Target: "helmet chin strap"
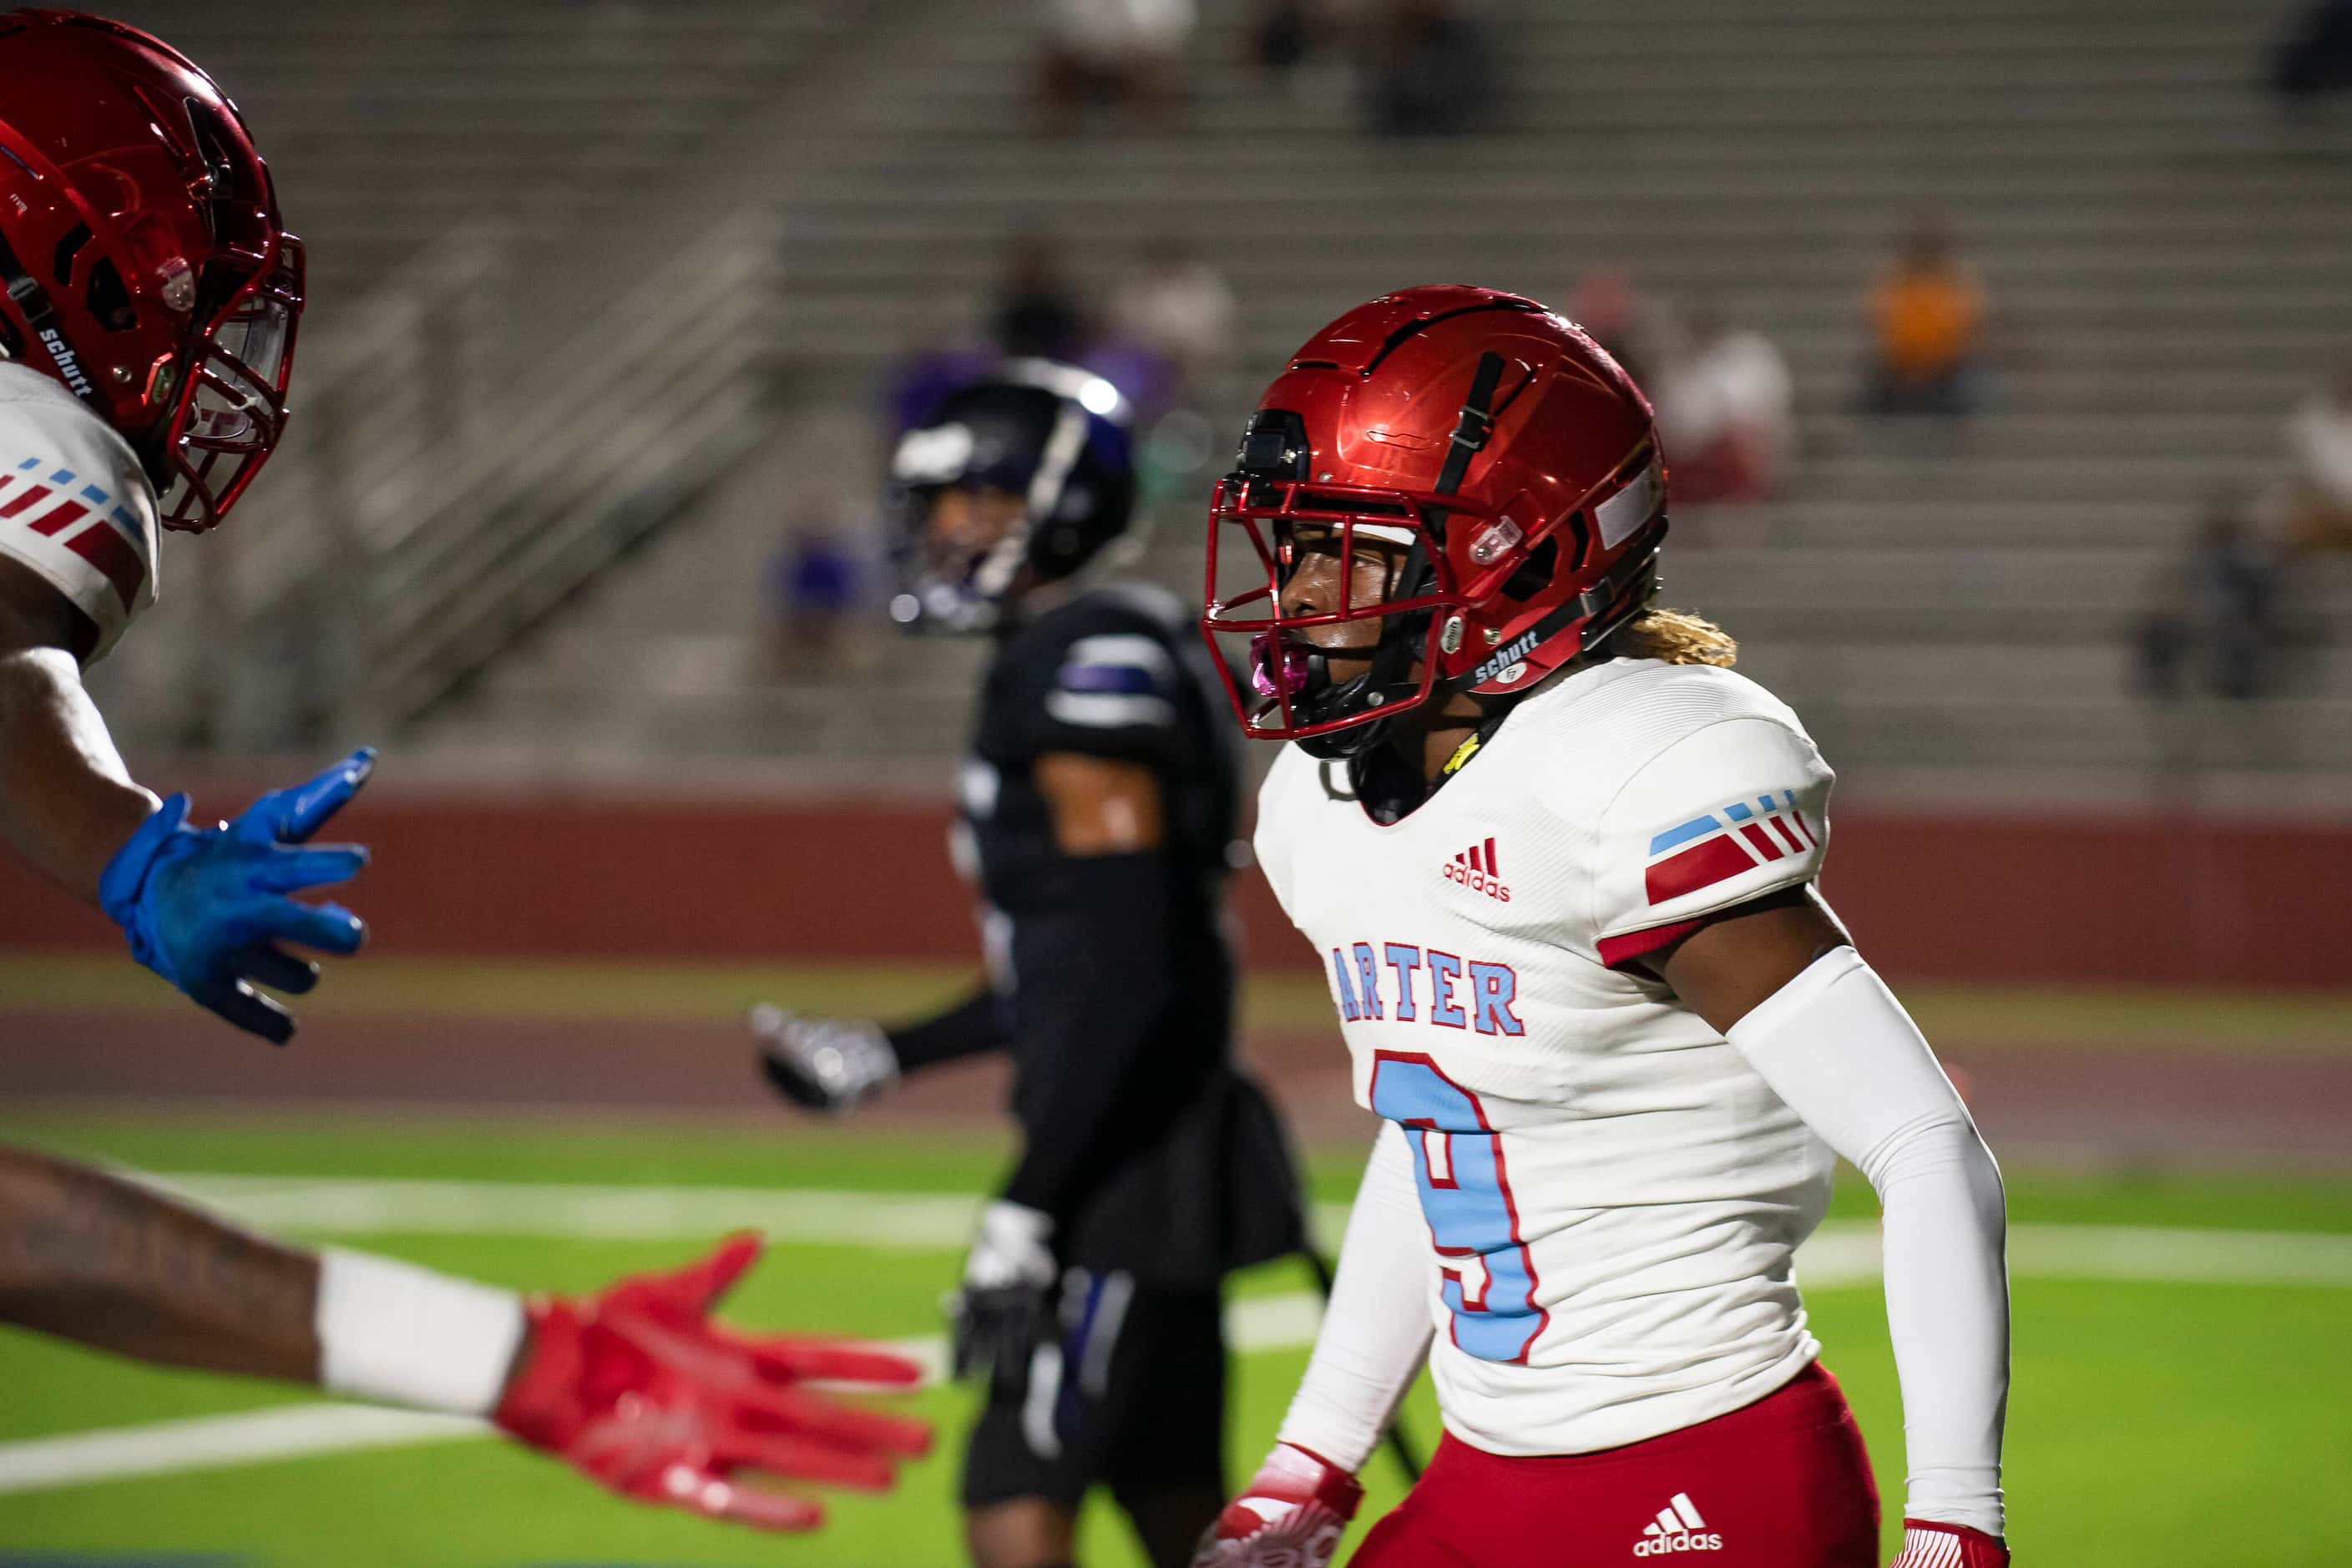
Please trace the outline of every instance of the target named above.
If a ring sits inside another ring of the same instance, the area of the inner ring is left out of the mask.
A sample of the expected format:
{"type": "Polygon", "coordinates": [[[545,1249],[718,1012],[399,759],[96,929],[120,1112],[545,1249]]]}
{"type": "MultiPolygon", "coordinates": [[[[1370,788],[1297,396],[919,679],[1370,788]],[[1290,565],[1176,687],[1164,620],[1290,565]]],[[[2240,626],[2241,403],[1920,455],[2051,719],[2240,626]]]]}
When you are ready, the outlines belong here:
{"type": "MultiPolygon", "coordinates": [[[[1328,708],[1367,704],[1380,698],[1389,653],[1391,639],[1385,633],[1363,672],[1339,685],[1331,685],[1326,655],[1318,650],[1308,655],[1305,701],[1315,707],[1328,708]]],[[[1391,719],[1381,717],[1318,736],[1301,738],[1297,743],[1310,755],[1324,760],[1348,759],[1369,752],[1386,739],[1391,729],[1391,719]]]]}
{"type": "Polygon", "coordinates": [[[1087,442],[1087,412],[1076,402],[1063,402],[1053,429],[1041,454],[1024,500],[1030,531],[1050,522],[1059,510],[1069,477],[1087,442]]]}
{"type": "Polygon", "coordinates": [[[58,316],[47,289],[22,264],[13,248],[0,237],[0,284],[31,330],[31,347],[39,347],[56,368],[57,379],[83,403],[107,418],[107,412],[92,381],[58,323],[58,316]]]}
{"type": "Polygon", "coordinates": [[[974,596],[992,607],[998,605],[1012,586],[1027,554],[1032,529],[1026,521],[1007,528],[1003,535],[983,553],[970,576],[974,596]]]}

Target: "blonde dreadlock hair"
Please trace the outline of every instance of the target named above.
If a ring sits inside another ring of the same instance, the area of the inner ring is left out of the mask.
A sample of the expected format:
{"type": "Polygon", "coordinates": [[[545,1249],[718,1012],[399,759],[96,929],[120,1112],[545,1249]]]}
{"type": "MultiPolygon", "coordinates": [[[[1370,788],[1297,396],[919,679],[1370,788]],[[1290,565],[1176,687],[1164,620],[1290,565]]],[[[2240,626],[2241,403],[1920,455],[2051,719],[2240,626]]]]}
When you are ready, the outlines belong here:
{"type": "Polygon", "coordinates": [[[1651,607],[1638,614],[1609,636],[1599,653],[1605,658],[1655,658],[1668,663],[1730,668],[1736,663],[1737,643],[1728,633],[1693,611],[1651,607]]]}

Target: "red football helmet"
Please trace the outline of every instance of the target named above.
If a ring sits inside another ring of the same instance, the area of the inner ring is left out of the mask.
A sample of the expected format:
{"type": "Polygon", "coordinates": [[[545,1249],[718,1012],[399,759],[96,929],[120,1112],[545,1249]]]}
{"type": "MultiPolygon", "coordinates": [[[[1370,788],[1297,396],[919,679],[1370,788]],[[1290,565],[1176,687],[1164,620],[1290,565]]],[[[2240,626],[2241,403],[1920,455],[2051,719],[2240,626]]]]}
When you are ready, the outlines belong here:
{"type": "Polygon", "coordinates": [[[1348,312],[1309,339],[1265,394],[1212,505],[1205,634],[1250,637],[1247,693],[1228,668],[1226,687],[1251,736],[1299,741],[1318,756],[1345,756],[1369,749],[1392,718],[1446,690],[1509,695],[1591,647],[1646,605],[1655,590],[1655,559],[1666,530],[1664,474],[1648,401],[1614,361],[1575,325],[1528,298],[1467,286],[1424,286],[1381,297],[1348,312]],[[1283,602],[1301,528],[1335,539],[1344,581],[1351,581],[1359,538],[1404,556],[1385,598],[1319,612],[1299,612],[1283,602]],[[1304,629],[1369,618],[1383,623],[1366,672],[1334,680],[1304,629]],[[1237,529],[1255,552],[1221,575],[1221,547],[1237,529]]]}
{"type": "Polygon", "coordinates": [[[302,296],[304,249],[282,226],[271,181],[236,107],[198,67],[158,39],[120,23],[67,11],[19,10],[0,16],[0,357],[45,369],[132,442],[159,486],[164,524],[198,532],[217,523],[253,479],[280,436],[302,296]]]}

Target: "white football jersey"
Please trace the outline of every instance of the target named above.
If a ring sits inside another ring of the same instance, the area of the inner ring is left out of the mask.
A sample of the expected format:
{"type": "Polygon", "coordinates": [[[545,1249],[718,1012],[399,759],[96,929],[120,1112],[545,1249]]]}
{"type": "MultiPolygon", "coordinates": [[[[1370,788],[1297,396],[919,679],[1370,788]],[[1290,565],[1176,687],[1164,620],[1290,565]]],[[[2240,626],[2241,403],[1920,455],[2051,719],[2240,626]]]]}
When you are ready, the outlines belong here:
{"type": "Polygon", "coordinates": [[[25,366],[0,362],[0,554],[23,563],[54,585],[90,618],[100,634],[87,662],[94,663],[110,650],[135,615],[156,599],[157,497],[131,447],[115,430],[54,380],[25,366]]]}
{"type": "Polygon", "coordinates": [[[1816,1355],[1792,1272],[1793,1251],[1823,1215],[1834,1159],[1722,1037],[1631,961],[1704,916],[1814,879],[1823,858],[1832,775],[1790,708],[1727,669],[1622,658],[1577,671],[1527,698],[1463,770],[1402,821],[1380,826],[1348,793],[1346,769],[1287,747],[1263,786],[1255,852],[1285,910],[1322,954],[1363,1106],[1406,1129],[1435,1258],[1432,1366],[1448,1430],[1483,1450],[1514,1456],[1588,1452],[1648,1438],[1727,1413],[1778,1388],[1816,1355]]]}

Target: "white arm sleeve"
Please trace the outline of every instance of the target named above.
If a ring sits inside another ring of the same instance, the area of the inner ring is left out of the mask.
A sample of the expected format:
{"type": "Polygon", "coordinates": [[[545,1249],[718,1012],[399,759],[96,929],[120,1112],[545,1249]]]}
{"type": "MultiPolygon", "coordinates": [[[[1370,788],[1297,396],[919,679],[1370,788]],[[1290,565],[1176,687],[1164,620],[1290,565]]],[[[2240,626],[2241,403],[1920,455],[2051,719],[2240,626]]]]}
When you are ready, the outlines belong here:
{"type": "Polygon", "coordinates": [[[1351,1211],[1331,1295],[1306,1374],[1278,1433],[1278,1441],[1298,1447],[1352,1474],[1366,1463],[1427,1358],[1433,1331],[1433,1263],[1403,1130],[1391,1122],[1380,1129],[1351,1211]]]}
{"type": "Polygon", "coordinates": [[[1727,1037],[1781,1100],[1870,1181],[1883,1206],[1885,1299],[1906,1416],[1909,1517],[1967,1526],[1997,1537],[2004,1533],[2000,1465],[2009,1370],[2009,1312],[2004,1254],[2006,1206],[1998,1167],[1922,1035],[1887,987],[1852,948],[1842,947],[1821,958],[1731,1028],[1727,1037]]]}

